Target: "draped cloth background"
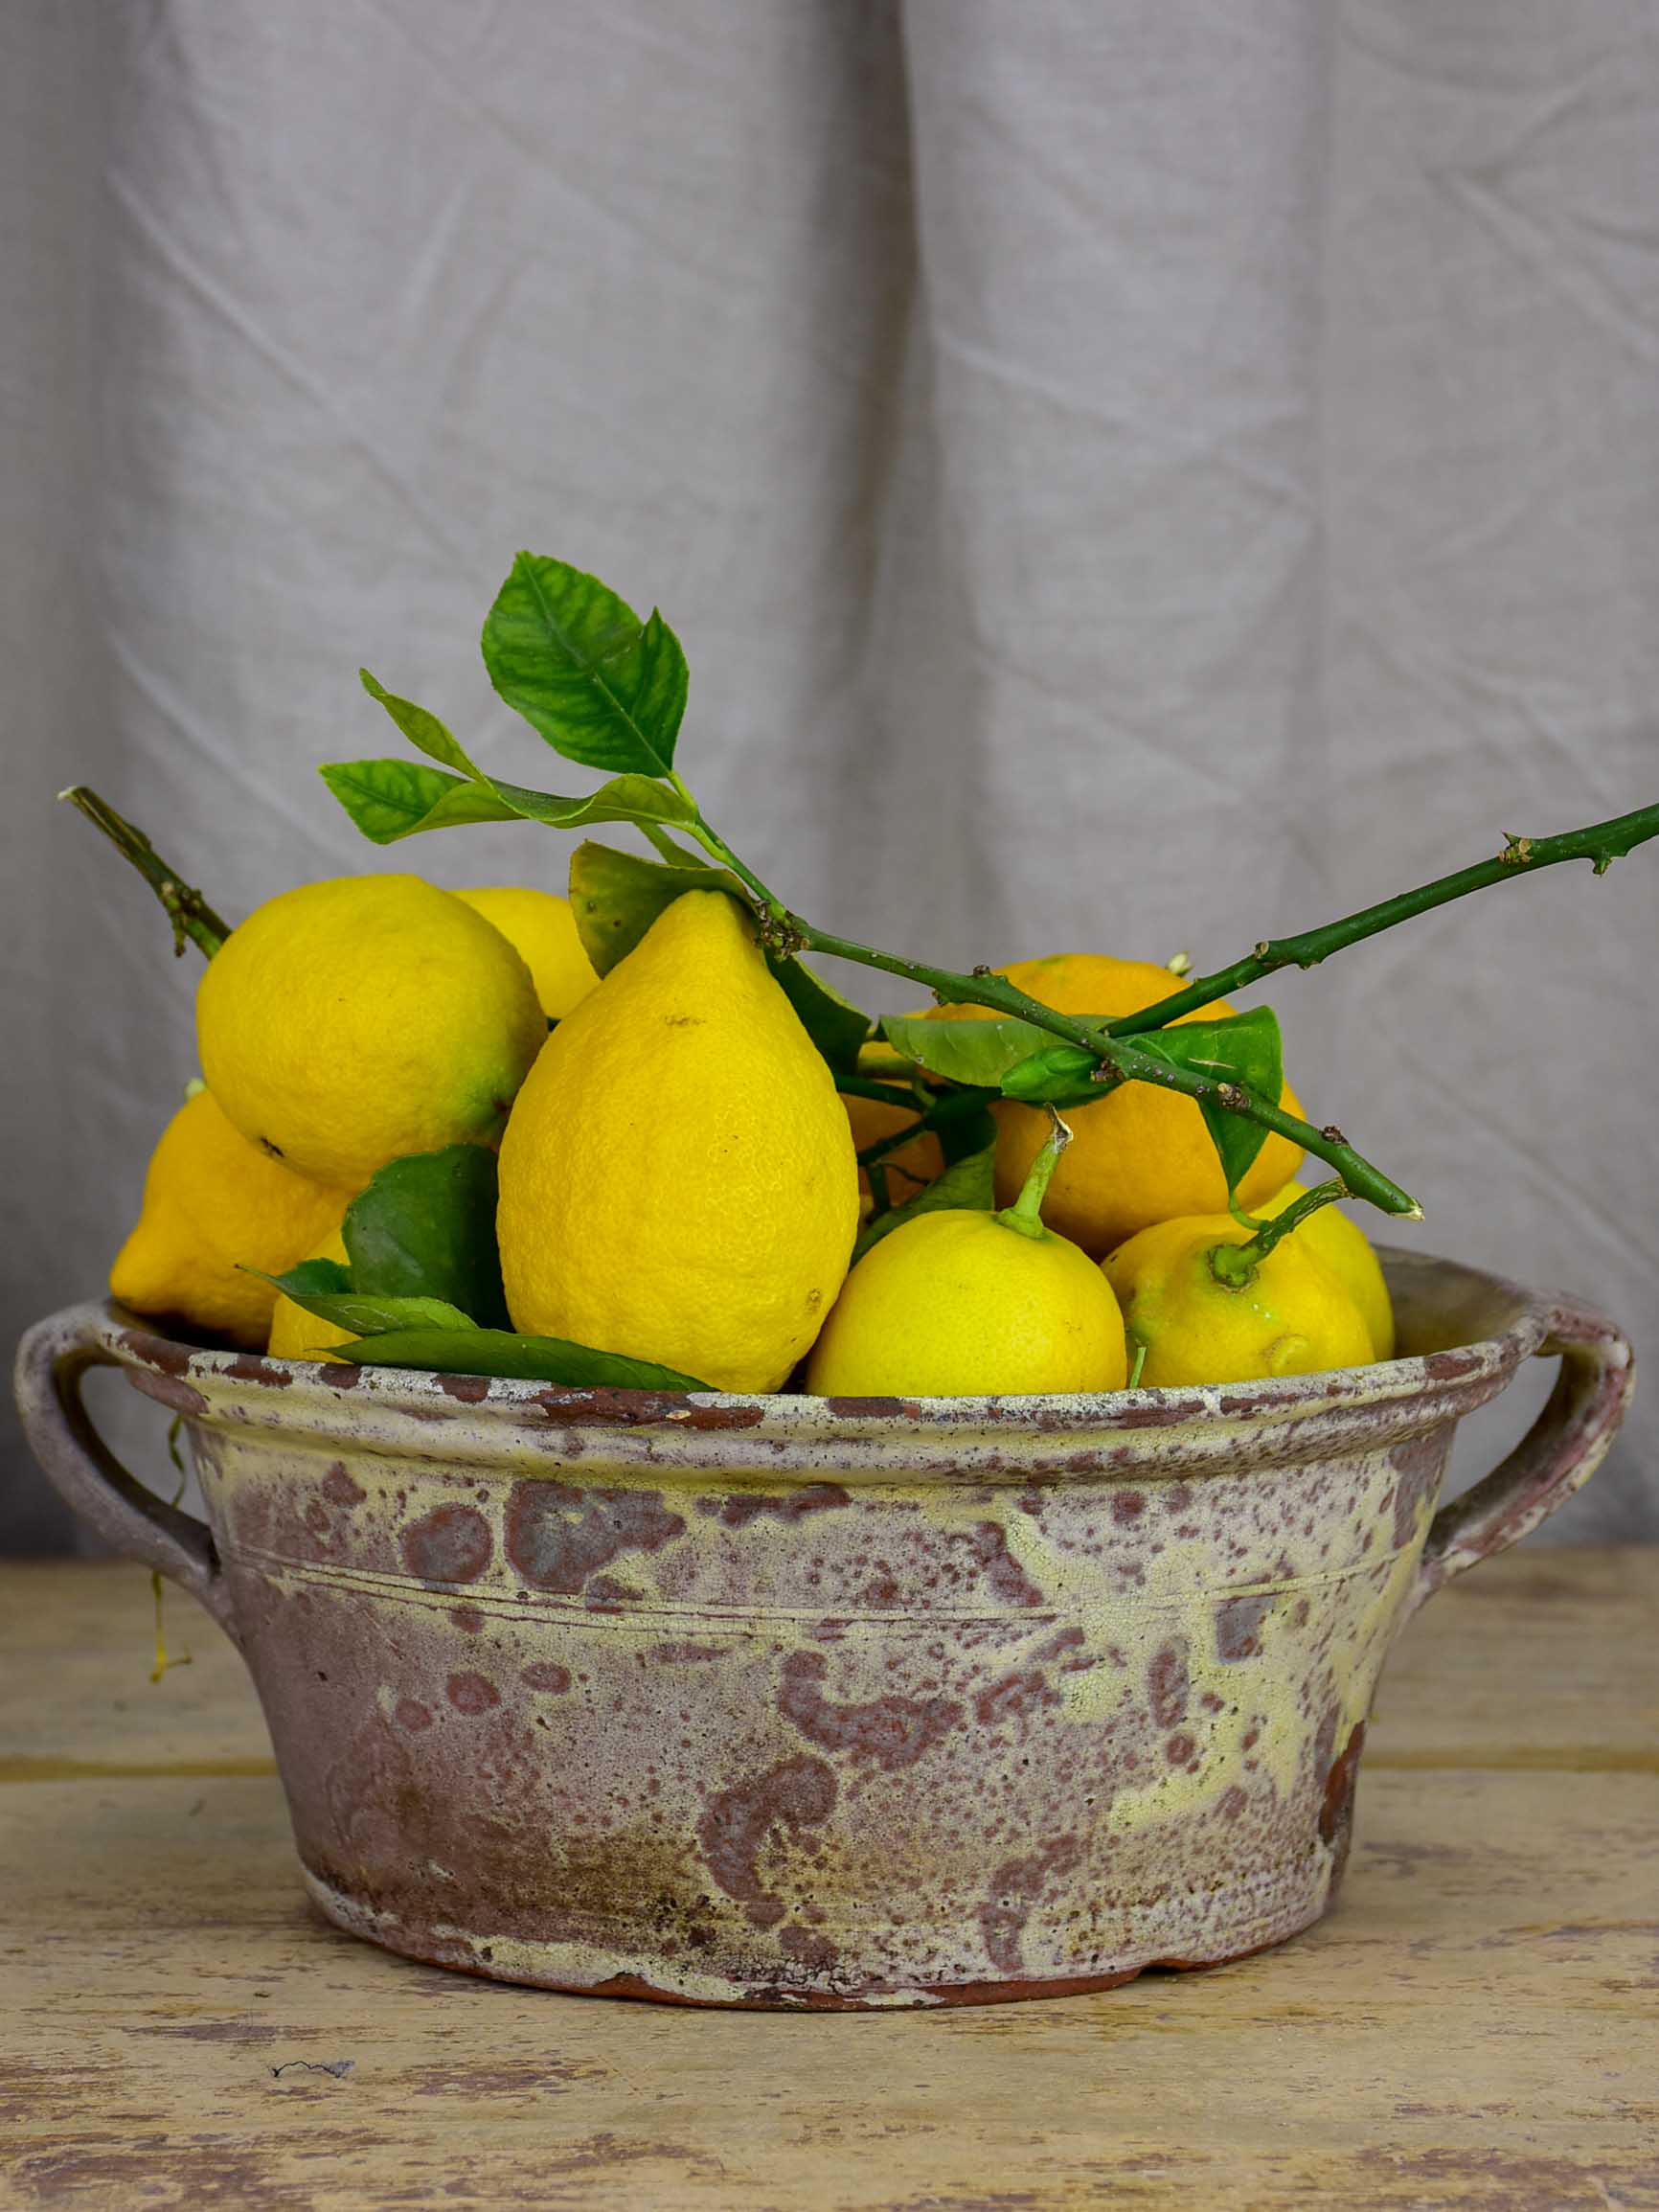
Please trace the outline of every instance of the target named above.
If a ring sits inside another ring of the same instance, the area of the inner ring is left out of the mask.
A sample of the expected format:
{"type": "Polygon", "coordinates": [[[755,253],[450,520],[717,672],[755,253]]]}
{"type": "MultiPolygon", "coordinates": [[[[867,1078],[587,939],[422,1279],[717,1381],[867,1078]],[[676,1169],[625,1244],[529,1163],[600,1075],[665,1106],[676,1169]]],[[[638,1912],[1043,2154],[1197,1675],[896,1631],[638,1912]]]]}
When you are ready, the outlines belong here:
{"type": "MultiPolygon", "coordinates": [[[[444,881],[555,878],[564,855],[543,832],[473,830],[376,857],[309,774],[315,761],[394,748],[353,675],[359,661],[444,714],[487,761],[534,783],[551,767],[488,692],[474,646],[481,612],[520,543],[578,559],[679,628],[694,673],[683,758],[707,807],[795,901],[826,924],[963,965],[1076,946],[1218,965],[1265,933],[1305,925],[1495,849],[1501,832],[1559,830],[1659,796],[1659,26],[1633,0],[11,0],[0,13],[0,389],[3,416],[5,1326],[97,1287],[136,1205],[144,1157],[193,1068],[191,983],[144,891],[51,794],[83,778],[138,819],[232,917],[296,878],[411,864],[444,881]]],[[[1594,1297],[1657,1347],[1659,855],[1501,889],[1273,987],[1302,1094],[1424,1197],[1423,1244],[1594,1297]]],[[[1652,1411],[1557,1530],[1659,1536],[1652,1411]]],[[[64,1523],[9,1436],[3,1541],[68,1540],[64,1523]]],[[[1472,1448],[1488,1459],[1521,1420],[1517,1397],[1472,1448]]]]}

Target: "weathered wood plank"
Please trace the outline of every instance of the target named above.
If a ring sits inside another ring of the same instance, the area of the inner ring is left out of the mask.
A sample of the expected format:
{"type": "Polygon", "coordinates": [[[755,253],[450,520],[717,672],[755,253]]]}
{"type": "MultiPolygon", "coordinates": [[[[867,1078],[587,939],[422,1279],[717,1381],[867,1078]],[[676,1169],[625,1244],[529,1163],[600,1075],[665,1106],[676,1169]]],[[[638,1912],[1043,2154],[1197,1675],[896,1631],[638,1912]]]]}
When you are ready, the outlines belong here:
{"type": "Polygon", "coordinates": [[[1478,2207],[1531,2212],[1659,2205],[1659,1780],[1652,1755],[1659,1556],[1552,1553],[1486,1569],[1429,1608],[1397,1660],[1359,1796],[1357,1840],[1345,1903],[1309,1937],[1213,1976],[1152,1978],[1100,1997],[939,2015],[770,2018],[599,2003],[479,1984],[392,1959],[324,1927],[301,1899],[275,1780],[203,1768],[263,1756],[257,1706],[216,1630],[189,1619],[195,1667],[148,1687],[146,1578],[117,1567],[0,1571],[0,1651],[12,1690],[0,1756],[105,1770],[1,1786],[0,2204],[364,2212],[375,2207],[658,2206],[693,2212],[1028,2212],[1073,2207],[1478,2207]]]}

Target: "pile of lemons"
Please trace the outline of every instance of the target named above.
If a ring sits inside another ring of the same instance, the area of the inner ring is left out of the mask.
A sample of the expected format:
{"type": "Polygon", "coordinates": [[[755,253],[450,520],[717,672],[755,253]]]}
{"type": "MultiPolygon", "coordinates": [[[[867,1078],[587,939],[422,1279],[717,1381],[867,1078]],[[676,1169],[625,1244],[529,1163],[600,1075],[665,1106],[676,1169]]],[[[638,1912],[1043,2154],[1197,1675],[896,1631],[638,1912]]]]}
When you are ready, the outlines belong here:
{"type": "MultiPolygon", "coordinates": [[[[1393,1357],[1393,1322],[1380,1267],[1358,1227],[1328,1207],[1280,1242],[1239,1287],[1210,1264],[1218,1245],[1246,1242],[1196,1105],[1184,1097],[1130,1083],[1072,1112],[1063,1151],[1047,1110],[997,1104],[996,1210],[919,1209],[849,1266],[868,1195],[856,1152],[907,1127],[904,1108],[843,1096],[768,967],[752,918],[721,891],[689,891],[601,981],[585,957],[567,901],[526,887],[446,892],[407,874],[311,883],[271,899],[230,935],[202,976],[196,1006],[201,1081],[161,1137],[147,1176],[141,1216],[111,1271],[112,1293],[127,1307],[240,1345],[296,1357],[347,1340],[261,1281],[311,1257],[344,1258],[340,1225],[351,1199],[389,1161],[463,1143],[499,1148],[498,1243],[512,1328],[664,1365],[728,1391],[775,1391],[798,1375],[807,1392],[843,1396],[1103,1391],[1123,1388],[1135,1362],[1144,1385],[1222,1382],[1343,1367],[1393,1357]]],[[[1061,1012],[1109,1017],[1152,1005],[1179,985],[1159,967],[1079,954],[1005,969],[1028,993],[1061,1012]]],[[[1270,1135],[1237,1196],[1258,1219],[1292,1202],[1300,1153],[1270,1135]]],[[[925,1130],[885,1158],[894,1201],[920,1194],[944,1167],[936,1138],[925,1130]]]]}

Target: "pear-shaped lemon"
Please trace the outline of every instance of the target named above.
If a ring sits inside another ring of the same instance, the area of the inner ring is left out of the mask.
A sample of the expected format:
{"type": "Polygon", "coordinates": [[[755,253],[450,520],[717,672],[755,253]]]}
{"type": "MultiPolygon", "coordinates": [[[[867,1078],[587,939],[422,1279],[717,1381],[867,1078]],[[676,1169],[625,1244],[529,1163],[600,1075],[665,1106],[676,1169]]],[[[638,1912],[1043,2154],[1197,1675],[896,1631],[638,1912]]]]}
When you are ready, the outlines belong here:
{"type": "Polygon", "coordinates": [[[207,1083],[241,1135],[291,1169],[321,1182],[355,1191],[391,1159],[461,1142],[493,1142],[547,1033],[529,971],[507,939],[463,901],[409,874],[338,878],[297,887],[265,902],[230,935],[204,973],[197,993],[198,1044],[207,1083]]]}
{"type": "MultiPolygon", "coordinates": [[[[1148,1083],[1131,1082],[1113,1088],[1102,1099],[1067,1111],[1076,1138],[1059,1166],[1044,1211],[1052,1226],[1094,1254],[1104,1254],[1146,1226],[1170,1219],[1226,1209],[1226,1178],[1195,1101],[1148,1083]]],[[[1144,1010],[1183,988],[1180,979],[1162,967],[1096,954],[1061,954],[1015,964],[997,971],[1028,995],[1062,1014],[1111,1018],[1144,1010]]],[[[995,1184],[999,1202],[1008,1203],[1018,1191],[1048,1132],[1043,1109],[1005,1100],[992,1107],[999,1129],[995,1184]]],[[[1239,1189],[1247,1211],[1275,1192],[1295,1174],[1303,1158],[1299,1147],[1270,1132],[1239,1189]]],[[[991,1009],[949,1004],[930,1011],[933,1018],[995,1018],[991,1009]]],[[[1181,1017],[1182,1021],[1224,1019],[1235,1011],[1223,1000],[1181,1017]]],[[[1287,1083],[1279,1102],[1291,1114],[1302,1110],[1287,1083]]]]}
{"type": "Polygon", "coordinates": [[[667,1365],[726,1390],[776,1389],[816,1335],[844,1279],[859,1213],[854,1146],[831,1076],[766,967],[749,918],[722,892],[685,894],[552,1034],[513,1109],[501,1149],[498,1226],[506,1295],[515,1328],[667,1365]]]}
{"type": "Polygon", "coordinates": [[[1126,1380],[1125,1335],[1116,1298],[1099,1268],[1078,1246],[1043,1226],[1039,1212],[1056,1158],[1069,1134],[1061,1125],[1037,1158],[1015,1205],[1000,1213],[947,1208],[919,1215],[889,1232],[852,1269],[808,1361],[807,1389],[836,1397],[1065,1393],[1120,1390],[1126,1380]]]}
{"type": "MultiPolygon", "coordinates": [[[[1292,1233],[1292,1239],[1306,1239],[1307,1247],[1341,1280],[1365,1319],[1377,1360],[1390,1360],[1395,1357],[1396,1328],[1390,1293],[1377,1256],[1360,1226],[1333,1205],[1327,1205],[1308,1217],[1292,1233]]],[[[1260,1218],[1274,1218],[1306,1194],[1304,1185],[1293,1181],[1270,1198],[1246,1209],[1260,1218]]]]}
{"type": "Polygon", "coordinates": [[[1145,1386],[1234,1382],[1369,1364],[1374,1357],[1370,1332],[1350,1292],[1297,1231],[1283,1240],[1259,1263],[1252,1280],[1237,1288],[1219,1278],[1209,1258],[1217,1245],[1247,1243],[1252,1234],[1226,1214],[1169,1220],[1141,1231],[1102,1262],[1102,1270],[1118,1297],[1130,1342],[1148,1349],[1140,1380],[1145,1386]]]}
{"type": "Polygon", "coordinates": [[[231,1126],[209,1090],[201,1089],[173,1115],[155,1149],[147,1173],[141,1216],[111,1268],[110,1287],[113,1296],[141,1313],[171,1317],[252,1350],[263,1347],[277,1293],[247,1268],[270,1274],[284,1272],[341,1221],[348,1195],[315,1185],[256,1150],[231,1126]]]}
{"type": "Polygon", "coordinates": [[[458,890],[454,895],[477,911],[514,946],[530,970],[544,1015],[551,1021],[563,1020],[600,981],[580,942],[570,902],[561,896],[533,887],[484,886],[458,890]]]}
{"type": "MultiPolygon", "coordinates": [[[[353,1339],[354,1333],[313,1315],[285,1295],[278,1295],[270,1321],[267,1349],[272,1357],[302,1358],[353,1339]]],[[[309,1259],[327,1259],[347,1265],[348,1256],[339,1226],[303,1257],[309,1259]]]]}

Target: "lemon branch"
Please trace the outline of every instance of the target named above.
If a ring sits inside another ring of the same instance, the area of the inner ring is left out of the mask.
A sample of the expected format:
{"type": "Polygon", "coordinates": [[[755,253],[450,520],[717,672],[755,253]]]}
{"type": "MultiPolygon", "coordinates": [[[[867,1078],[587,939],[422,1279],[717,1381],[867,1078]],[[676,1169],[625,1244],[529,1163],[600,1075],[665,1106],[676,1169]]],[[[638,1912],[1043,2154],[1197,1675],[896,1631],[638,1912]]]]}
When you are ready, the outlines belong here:
{"type": "MultiPolygon", "coordinates": [[[[757,901],[764,940],[778,951],[811,950],[898,975],[927,991],[942,1004],[973,1003],[1031,1023],[1096,1056],[1103,1087],[1123,1081],[1148,1082],[1237,1114],[1286,1137],[1334,1169],[1351,1193],[1397,1218],[1421,1219],[1421,1209],[1412,1197],[1351,1146],[1338,1129],[1314,1127],[1241,1083],[1225,1083],[1170,1062],[1115,1038],[1107,1023],[1065,1015],[1028,995],[986,967],[966,974],[905,959],[820,929],[789,910],[735,854],[698,810],[686,831],[719,863],[730,870],[757,901]]],[[[683,796],[692,796],[675,779],[683,796]]]]}
{"type": "Polygon", "coordinates": [[[231,933],[231,926],[211,907],[200,891],[189,885],[155,852],[148,838],[85,786],[74,786],[59,793],[59,799],[76,807],[113,844],[150,885],[167,913],[173,930],[175,956],[182,955],[187,938],[193,942],[208,959],[212,959],[231,933]]]}
{"type": "MultiPolygon", "coordinates": [[[[365,832],[378,842],[464,820],[500,820],[506,812],[565,828],[599,819],[634,821],[664,859],[686,859],[681,838],[700,846],[721,871],[717,882],[753,902],[766,949],[779,961],[807,949],[898,975],[931,992],[940,1003],[976,1006],[1030,1025],[1071,1045],[1102,1089],[1125,1081],[1151,1083],[1198,1102],[1215,1135],[1217,1115],[1235,1116],[1286,1137],[1328,1165],[1351,1193],[1399,1218],[1421,1218],[1416,1202],[1331,1127],[1314,1128],[1228,1071],[1154,1045],[1152,1032],[1286,967],[1311,968],[1336,950],[1506,878],[1582,857],[1598,872],[1659,832],[1659,804],[1557,837],[1508,836],[1499,855],[1311,931],[1257,944],[1248,955],[1138,1012],[1111,1018],[1060,1015],[983,967],[967,974],[913,962],[817,928],[792,912],[712,828],[672,762],[688,697],[684,650],[657,610],[645,620],[594,576],[550,557],[520,553],[484,626],[483,654],[493,687],[562,758],[610,773],[611,781],[578,802],[486,779],[437,718],[367,683],[402,733],[436,767],[379,762],[351,763],[352,776],[330,772],[330,787],[365,832]]],[[[178,931],[201,942],[216,919],[153,858],[116,839],[157,886],[178,931]]]]}
{"type": "Polygon", "coordinates": [[[1105,1022],[1107,1034],[1121,1038],[1160,1027],[1291,965],[1308,970],[1337,950],[1471,893],[1548,866],[1578,859],[1590,859],[1598,876],[1638,845],[1659,835],[1659,803],[1574,832],[1539,838],[1508,834],[1500,854],[1324,925],[1292,936],[1260,942],[1249,954],[1148,1008],[1105,1022]]]}

